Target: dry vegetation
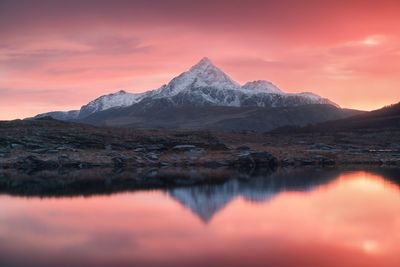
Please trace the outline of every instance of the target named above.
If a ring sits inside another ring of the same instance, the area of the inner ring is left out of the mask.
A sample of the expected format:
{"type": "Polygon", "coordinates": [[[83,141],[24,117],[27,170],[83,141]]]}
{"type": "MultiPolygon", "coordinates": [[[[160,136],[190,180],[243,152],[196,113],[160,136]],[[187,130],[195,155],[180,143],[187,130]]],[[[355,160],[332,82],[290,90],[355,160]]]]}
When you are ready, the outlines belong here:
{"type": "Polygon", "coordinates": [[[267,155],[257,152],[268,152],[276,158],[273,164],[281,166],[368,164],[400,165],[400,132],[396,130],[370,130],[331,133],[263,134],[251,132],[227,132],[156,130],[123,129],[115,128],[98,128],[90,126],[44,119],[35,121],[16,121],[0,123],[0,168],[31,170],[39,169],[105,167],[132,168],[147,166],[207,166],[212,167],[246,165],[253,167],[258,164],[269,164],[272,158],[267,155]]]}

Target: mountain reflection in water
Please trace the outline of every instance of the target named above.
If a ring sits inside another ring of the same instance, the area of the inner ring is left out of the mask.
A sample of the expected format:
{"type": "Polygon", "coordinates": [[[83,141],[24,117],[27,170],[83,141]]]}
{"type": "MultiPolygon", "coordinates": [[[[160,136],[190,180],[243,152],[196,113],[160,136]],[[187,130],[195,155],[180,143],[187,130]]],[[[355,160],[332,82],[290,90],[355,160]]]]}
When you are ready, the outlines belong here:
{"type": "Polygon", "coordinates": [[[241,197],[248,201],[255,202],[265,202],[282,192],[289,191],[309,191],[336,178],[339,173],[335,169],[330,171],[320,172],[310,171],[306,172],[302,171],[295,174],[279,173],[272,173],[267,176],[257,175],[247,179],[231,179],[222,184],[204,184],[187,187],[174,188],[167,191],[170,196],[189,209],[205,222],[207,222],[218,212],[237,197],[241,197]]]}
{"type": "Polygon", "coordinates": [[[0,266],[187,266],[362,266],[399,266],[400,262],[400,203],[399,172],[395,169],[388,170],[382,169],[378,171],[301,171],[294,173],[277,172],[269,175],[225,180],[221,182],[129,192],[121,192],[109,195],[96,194],[92,196],[69,196],[34,197],[14,196],[6,194],[0,195],[0,266]]]}

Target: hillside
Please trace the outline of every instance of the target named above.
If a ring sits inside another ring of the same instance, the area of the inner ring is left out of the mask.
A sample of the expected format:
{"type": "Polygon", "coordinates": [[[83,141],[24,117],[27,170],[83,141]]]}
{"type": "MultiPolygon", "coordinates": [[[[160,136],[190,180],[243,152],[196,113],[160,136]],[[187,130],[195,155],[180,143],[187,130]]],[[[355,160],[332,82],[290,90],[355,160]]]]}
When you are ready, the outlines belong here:
{"type": "Polygon", "coordinates": [[[261,132],[269,131],[278,127],[289,125],[303,126],[307,124],[351,116],[360,113],[359,111],[342,109],[329,105],[306,105],[293,107],[277,108],[241,107],[223,107],[219,106],[199,107],[187,106],[178,108],[162,105],[161,100],[157,105],[149,107],[146,103],[139,103],[130,107],[117,109],[112,109],[96,113],[82,120],[81,122],[102,126],[145,128],[194,129],[206,129],[226,131],[237,130],[249,130],[261,132]]]}
{"type": "Polygon", "coordinates": [[[380,109],[372,111],[342,119],[329,121],[324,122],[306,126],[301,128],[289,126],[278,128],[273,132],[280,133],[303,132],[333,131],[340,131],[347,130],[347,131],[367,129],[400,129],[400,101],[399,103],[384,107],[380,109]]]}

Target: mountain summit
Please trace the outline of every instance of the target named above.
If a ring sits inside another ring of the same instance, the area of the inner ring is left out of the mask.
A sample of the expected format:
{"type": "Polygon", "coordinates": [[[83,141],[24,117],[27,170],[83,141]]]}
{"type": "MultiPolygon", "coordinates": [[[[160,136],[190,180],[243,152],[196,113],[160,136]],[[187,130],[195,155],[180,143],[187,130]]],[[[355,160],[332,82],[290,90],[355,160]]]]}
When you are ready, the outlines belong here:
{"type": "Polygon", "coordinates": [[[209,58],[205,57],[186,71],[172,79],[169,83],[164,85],[157,89],[148,91],[143,93],[130,93],[122,90],[115,93],[101,96],[81,107],[80,110],[65,112],[52,112],[38,115],[37,117],[50,116],[57,119],[66,120],[85,120],[93,115],[104,111],[111,110],[129,108],[130,110],[126,116],[131,117],[140,114],[144,114],[150,112],[157,112],[168,107],[173,109],[186,108],[232,107],[241,108],[270,108],[293,107],[314,104],[324,104],[339,107],[329,100],[312,93],[286,93],[271,82],[263,80],[252,81],[241,85],[235,81],[211,62],[209,58]]]}
{"type": "Polygon", "coordinates": [[[234,81],[227,75],[213,64],[209,59],[205,57],[187,71],[181,74],[173,79],[166,85],[160,88],[160,92],[158,97],[171,97],[176,95],[186,90],[190,90],[196,88],[207,88],[230,89],[232,90],[240,88],[240,85],[234,81]]]}

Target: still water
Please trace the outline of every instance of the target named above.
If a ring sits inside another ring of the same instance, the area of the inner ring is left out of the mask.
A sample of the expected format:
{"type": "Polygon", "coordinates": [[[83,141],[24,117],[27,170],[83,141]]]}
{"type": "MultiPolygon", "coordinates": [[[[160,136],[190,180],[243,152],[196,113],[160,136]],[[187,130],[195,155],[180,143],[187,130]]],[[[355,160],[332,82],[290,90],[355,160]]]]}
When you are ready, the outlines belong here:
{"type": "Polygon", "coordinates": [[[330,267],[363,266],[400,267],[400,181],[398,171],[387,172],[371,171],[322,172],[309,176],[284,175],[241,180],[232,180],[217,184],[206,184],[187,187],[117,193],[106,195],[55,197],[32,197],[0,195],[0,266],[69,266],[268,266],[301,266],[330,267]]]}

